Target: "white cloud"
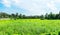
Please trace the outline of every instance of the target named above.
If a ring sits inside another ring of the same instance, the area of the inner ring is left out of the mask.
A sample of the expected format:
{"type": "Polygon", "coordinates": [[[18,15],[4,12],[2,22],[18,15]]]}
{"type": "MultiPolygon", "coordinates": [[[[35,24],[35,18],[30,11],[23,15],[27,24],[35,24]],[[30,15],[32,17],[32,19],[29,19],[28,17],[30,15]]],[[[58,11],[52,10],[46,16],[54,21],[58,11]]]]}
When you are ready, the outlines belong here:
{"type": "Polygon", "coordinates": [[[57,10],[57,9],[54,4],[53,1],[49,3],[47,3],[47,6],[52,10],[57,10]]]}
{"type": "Polygon", "coordinates": [[[12,5],[10,4],[17,6],[19,9],[19,7],[23,7],[25,9],[29,11],[29,13],[36,14],[42,14],[46,13],[46,12],[49,8],[49,12],[50,10],[53,11],[58,11],[57,7],[55,5],[57,4],[54,4],[59,2],[60,4],[60,0],[3,0],[3,4],[7,7],[10,7],[12,5]],[[47,9],[47,10],[46,11],[46,9],[47,9]]]}
{"type": "Polygon", "coordinates": [[[57,1],[59,0],[55,1],[57,0],[53,1],[53,0],[47,3],[47,5],[48,8],[47,9],[49,8],[51,10],[48,10],[54,13],[58,13],[59,11],[57,7],[55,6],[59,5],[55,3],[59,3],[57,1]]]}
{"type": "Polygon", "coordinates": [[[11,0],[14,4],[18,5],[19,4],[21,0],[11,0]]]}
{"type": "Polygon", "coordinates": [[[60,3],[60,0],[54,0],[54,2],[60,3]]]}
{"type": "Polygon", "coordinates": [[[24,1],[21,3],[20,2],[20,6],[24,7],[25,9],[29,10],[29,13],[31,13],[35,15],[37,14],[41,14],[45,11],[42,11],[46,8],[44,6],[46,5],[42,5],[46,3],[39,3],[42,1],[36,0],[29,0],[31,1],[26,0],[24,1]]]}
{"type": "Polygon", "coordinates": [[[10,7],[11,6],[11,2],[8,0],[2,0],[2,5],[3,3],[6,7],[10,7]]]}

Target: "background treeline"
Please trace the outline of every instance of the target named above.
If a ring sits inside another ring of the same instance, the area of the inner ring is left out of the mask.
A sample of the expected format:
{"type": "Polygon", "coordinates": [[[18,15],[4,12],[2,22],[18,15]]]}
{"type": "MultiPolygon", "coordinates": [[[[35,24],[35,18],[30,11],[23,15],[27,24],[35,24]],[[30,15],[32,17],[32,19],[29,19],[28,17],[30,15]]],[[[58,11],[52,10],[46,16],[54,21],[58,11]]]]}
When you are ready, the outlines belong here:
{"type": "Polygon", "coordinates": [[[5,18],[16,19],[43,19],[41,20],[46,19],[60,19],[60,11],[58,14],[54,14],[51,12],[48,14],[47,12],[45,15],[41,15],[29,16],[24,15],[16,13],[16,14],[11,13],[13,14],[9,14],[2,12],[0,12],[0,20],[1,18],[5,18]]]}

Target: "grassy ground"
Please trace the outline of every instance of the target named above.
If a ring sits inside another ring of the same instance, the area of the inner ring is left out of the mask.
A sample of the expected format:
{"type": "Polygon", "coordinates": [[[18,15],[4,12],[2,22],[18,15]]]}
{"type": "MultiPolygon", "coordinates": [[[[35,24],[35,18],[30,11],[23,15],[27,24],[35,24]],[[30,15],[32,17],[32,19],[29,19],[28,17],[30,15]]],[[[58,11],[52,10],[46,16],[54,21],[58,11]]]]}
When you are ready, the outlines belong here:
{"type": "Polygon", "coordinates": [[[49,34],[54,35],[58,35],[58,34],[60,31],[60,20],[46,20],[34,19],[21,19],[17,20],[0,20],[0,35],[51,35],[49,34]]]}

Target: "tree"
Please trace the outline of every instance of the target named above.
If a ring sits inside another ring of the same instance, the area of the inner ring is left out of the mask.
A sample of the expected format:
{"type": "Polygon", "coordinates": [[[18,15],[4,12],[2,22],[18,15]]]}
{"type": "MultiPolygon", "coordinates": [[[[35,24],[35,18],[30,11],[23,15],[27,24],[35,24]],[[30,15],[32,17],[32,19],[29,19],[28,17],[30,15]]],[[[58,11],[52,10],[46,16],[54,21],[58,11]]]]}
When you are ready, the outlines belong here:
{"type": "Polygon", "coordinates": [[[51,14],[53,13],[51,11],[49,15],[48,14],[48,19],[55,19],[55,14],[51,14]]]}
{"type": "Polygon", "coordinates": [[[8,18],[9,16],[9,14],[1,12],[0,13],[0,18],[8,18]]]}
{"type": "Polygon", "coordinates": [[[57,16],[59,20],[60,18],[60,11],[58,15],[57,16]]]}
{"type": "Polygon", "coordinates": [[[23,18],[26,18],[25,14],[24,16],[23,14],[23,18]]]}
{"type": "Polygon", "coordinates": [[[11,14],[11,18],[15,20],[16,20],[16,18],[15,14],[11,14]]]}
{"type": "Polygon", "coordinates": [[[17,12],[15,18],[18,19],[18,14],[17,12]]]}
{"type": "Polygon", "coordinates": [[[48,19],[48,13],[45,14],[45,19],[48,19]]]}
{"type": "Polygon", "coordinates": [[[19,19],[23,18],[21,13],[19,16],[19,19]]]}
{"type": "Polygon", "coordinates": [[[41,20],[44,20],[44,16],[42,14],[40,17],[41,20]]]}

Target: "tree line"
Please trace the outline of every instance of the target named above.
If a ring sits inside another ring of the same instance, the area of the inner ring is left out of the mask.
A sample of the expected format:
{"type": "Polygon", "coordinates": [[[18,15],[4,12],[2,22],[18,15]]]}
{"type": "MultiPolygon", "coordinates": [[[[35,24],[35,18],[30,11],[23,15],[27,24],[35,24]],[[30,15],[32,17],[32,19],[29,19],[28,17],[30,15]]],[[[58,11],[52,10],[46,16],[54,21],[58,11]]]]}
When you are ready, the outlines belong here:
{"type": "Polygon", "coordinates": [[[43,19],[41,20],[46,19],[60,19],[60,11],[58,14],[54,14],[51,12],[48,14],[47,12],[45,15],[41,15],[33,16],[28,16],[16,13],[16,14],[11,13],[13,14],[9,14],[2,12],[0,12],[0,18],[5,18],[16,19],[43,19]]]}

